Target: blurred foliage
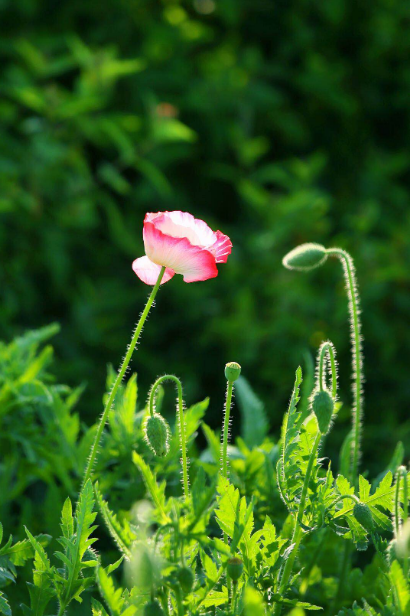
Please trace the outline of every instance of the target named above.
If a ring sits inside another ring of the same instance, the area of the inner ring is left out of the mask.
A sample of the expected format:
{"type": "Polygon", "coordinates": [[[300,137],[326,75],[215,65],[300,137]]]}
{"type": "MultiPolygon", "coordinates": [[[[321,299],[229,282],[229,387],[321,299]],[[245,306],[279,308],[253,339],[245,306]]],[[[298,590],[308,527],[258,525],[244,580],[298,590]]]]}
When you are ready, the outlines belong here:
{"type": "MultiPolygon", "coordinates": [[[[173,371],[184,378],[189,399],[200,399],[210,392],[214,426],[218,425],[223,399],[223,364],[237,359],[265,404],[271,426],[278,428],[296,365],[329,336],[339,351],[343,410],[335,438],[340,444],[349,425],[350,377],[346,303],[341,273],[336,262],[307,277],[282,270],[281,257],[301,241],[339,244],[355,257],[364,315],[367,437],[364,450],[367,465],[394,450],[400,419],[406,419],[410,387],[408,375],[410,290],[409,136],[410,68],[409,5],[398,0],[357,1],[349,0],[270,2],[266,0],[105,0],[97,1],[0,0],[0,336],[8,341],[25,329],[58,320],[62,329],[56,341],[61,379],[74,385],[87,383],[80,416],[91,424],[100,412],[107,362],[118,364],[148,290],[131,272],[131,261],[142,254],[142,221],[146,211],[185,209],[232,236],[235,252],[216,280],[188,286],[176,278],[162,290],[135,360],[143,392],[160,372],[173,371]],[[382,437],[386,452],[374,448],[382,437]]],[[[410,423],[401,426],[401,438],[408,440],[410,423]]]]}

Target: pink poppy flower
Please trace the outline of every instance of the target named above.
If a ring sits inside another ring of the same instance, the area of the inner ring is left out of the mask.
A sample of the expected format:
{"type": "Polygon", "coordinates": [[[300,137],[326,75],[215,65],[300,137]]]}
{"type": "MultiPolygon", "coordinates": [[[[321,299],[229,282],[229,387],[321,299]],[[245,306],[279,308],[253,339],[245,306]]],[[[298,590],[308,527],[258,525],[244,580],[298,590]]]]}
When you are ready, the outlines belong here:
{"type": "Polygon", "coordinates": [[[189,213],[178,211],[169,212],[147,213],[144,222],[143,236],[146,256],[136,259],[132,265],[133,270],[142,281],[149,285],[154,285],[157,280],[162,266],[167,266],[161,284],[165,283],[176,274],[182,274],[185,282],[203,281],[218,276],[216,264],[226,262],[231,251],[232,245],[230,238],[219,231],[213,232],[204,221],[195,218],[189,213]]]}

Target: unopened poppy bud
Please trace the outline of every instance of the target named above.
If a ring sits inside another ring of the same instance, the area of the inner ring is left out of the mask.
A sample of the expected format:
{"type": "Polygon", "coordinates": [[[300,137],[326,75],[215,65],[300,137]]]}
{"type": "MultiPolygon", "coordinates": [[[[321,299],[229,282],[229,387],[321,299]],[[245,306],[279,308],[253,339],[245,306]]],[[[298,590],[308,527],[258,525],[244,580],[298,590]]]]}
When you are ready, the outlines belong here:
{"type": "Polygon", "coordinates": [[[184,594],[188,594],[192,589],[194,582],[194,575],[191,569],[187,567],[183,567],[178,570],[177,574],[177,578],[182,590],[184,594]]]}
{"type": "Polygon", "coordinates": [[[324,390],[316,391],[313,397],[312,402],[312,409],[317,418],[319,429],[322,434],[327,434],[329,430],[330,425],[334,409],[334,403],[332,398],[328,391],[324,390]]]}
{"type": "Polygon", "coordinates": [[[236,381],[239,377],[241,373],[241,366],[236,362],[230,362],[226,364],[225,369],[225,376],[227,380],[228,381],[232,382],[236,381]]]}
{"type": "Polygon", "coordinates": [[[169,430],[168,425],[164,418],[159,414],[155,414],[148,416],[144,424],[144,433],[146,442],[151,449],[158,457],[162,457],[166,456],[169,450],[169,430]]]}
{"type": "Polygon", "coordinates": [[[284,257],[282,262],[285,267],[289,269],[293,269],[303,271],[307,271],[315,268],[323,264],[327,258],[326,248],[319,244],[313,243],[306,243],[297,247],[291,251],[284,257]]]}
{"type": "Polygon", "coordinates": [[[243,572],[243,562],[240,558],[234,557],[227,560],[227,571],[228,575],[234,583],[238,581],[241,576],[243,572]]]}
{"type": "Polygon", "coordinates": [[[147,603],[144,607],[144,616],[164,616],[164,612],[158,601],[154,600],[147,603]]]}
{"type": "Polygon", "coordinates": [[[366,504],[362,503],[356,503],[354,507],[353,512],[354,516],[359,523],[369,532],[373,532],[375,528],[373,518],[370,509],[366,504]]]}

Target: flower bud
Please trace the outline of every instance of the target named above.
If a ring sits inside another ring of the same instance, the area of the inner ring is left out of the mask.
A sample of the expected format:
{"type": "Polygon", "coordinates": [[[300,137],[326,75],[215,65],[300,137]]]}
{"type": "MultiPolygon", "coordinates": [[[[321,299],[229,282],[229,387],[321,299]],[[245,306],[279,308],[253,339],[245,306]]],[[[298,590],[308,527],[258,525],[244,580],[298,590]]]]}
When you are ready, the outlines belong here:
{"type": "Polygon", "coordinates": [[[327,257],[326,249],[322,245],[314,243],[306,243],[297,247],[291,251],[284,257],[282,262],[285,267],[289,269],[293,269],[303,271],[307,271],[315,268],[321,265],[326,261],[327,257]]]}
{"type": "Polygon", "coordinates": [[[144,606],[144,616],[164,616],[164,612],[158,601],[154,600],[149,602],[144,606]]]}
{"type": "Polygon", "coordinates": [[[330,425],[334,409],[334,403],[332,398],[328,391],[324,390],[315,392],[312,401],[312,409],[316,416],[318,423],[319,429],[322,434],[327,434],[329,430],[330,425]]]}
{"type": "Polygon", "coordinates": [[[178,570],[177,574],[177,578],[182,590],[184,594],[188,594],[192,589],[194,582],[194,575],[191,569],[187,567],[183,567],[178,570]]]}
{"type": "Polygon", "coordinates": [[[239,377],[241,373],[241,367],[238,363],[234,362],[230,362],[226,364],[225,369],[225,376],[227,380],[227,381],[232,382],[236,381],[239,377]]]}
{"type": "Polygon", "coordinates": [[[353,512],[354,516],[359,523],[370,533],[374,531],[375,529],[374,523],[370,509],[366,504],[362,503],[356,503],[354,507],[353,512]]]}
{"type": "Polygon", "coordinates": [[[149,415],[145,421],[144,426],[144,434],[146,442],[151,449],[158,457],[162,457],[166,456],[169,450],[169,428],[167,423],[161,414],[155,414],[153,415],[149,415]]]}
{"type": "Polygon", "coordinates": [[[243,562],[240,558],[234,557],[227,560],[227,571],[228,575],[235,584],[241,576],[243,572],[243,562]]]}

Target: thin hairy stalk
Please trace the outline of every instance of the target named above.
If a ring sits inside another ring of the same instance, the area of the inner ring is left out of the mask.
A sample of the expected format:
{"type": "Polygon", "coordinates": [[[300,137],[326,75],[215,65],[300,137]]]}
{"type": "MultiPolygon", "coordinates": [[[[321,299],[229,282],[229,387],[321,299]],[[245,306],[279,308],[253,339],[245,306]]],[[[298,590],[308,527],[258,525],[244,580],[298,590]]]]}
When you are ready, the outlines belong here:
{"type": "Polygon", "coordinates": [[[337,395],[337,372],[336,351],[334,346],[330,341],[326,341],[320,346],[318,354],[318,363],[317,386],[322,392],[326,385],[326,377],[327,365],[329,361],[332,386],[332,397],[335,402],[337,395]]]}
{"type": "MultiPolygon", "coordinates": [[[[329,255],[335,256],[341,260],[343,268],[348,297],[349,315],[351,327],[352,366],[353,380],[353,429],[352,456],[350,478],[353,485],[357,485],[358,477],[357,478],[360,455],[361,433],[361,426],[363,411],[362,389],[363,375],[362,343],[359,299],[354,264],[350,255],[344,250],[337,248],[331,248],[326,251],[329,255]]],[[[343,591],[350,561],[351,546],[348,542],[345,544],[334,608],[336,610],[343,595],[343,591]]]]}
{"type": "Polygon", "coordinates": [[[161,384],[167,381],[171,381],[175,383],[177,394],[177,414],[179,431],[182,465],[182,483],[184,492],[185,500],[189,499],[188,461],[187,454],[186,429],[184,412],[183,407],[183,399],[182,384],[179,378],[174,375],[170,375],[166,374],[158,378],[152,386],[149,396],[149,410],[152,417],[154,415],[156,394],[158,389],[161,384]]]}
{"type": "Polygon", "coordinates": [[[331,248],[326,251],[329,255],[338,257],[342,262],[349,302],[349,313],[351,325],[352,357],[353,383],[353,394],[354,398],[353,411],[353,435],[351,473],[351,481],[355,486],[357,483],[357,476],[360,457],[361,433],[361,427],[363,411],[362,386],[363,378],[363,367],[362,344],[359,299],[354,264],[350,255],[344,250],[337,248],[331,248]]]}
{"type": "MultiPolygon", "coordinates": [[[[286,562],[280,582],[278,593],[281,596],[285,596],[292,573],[295,560],[303,535],[302,522],[305,509],[307,496],[308,492],[308,488],[316,456],[321,440],[322,434],[318,431],[310,456],[304,480],[303,487],[293,534],[292,539],[293,549],[289,557],[286,562]]],[[[280,616],[282,609],[282,603],[277,603],[273,612],[274,616],[280,616]]]]}
{"type": "Polygon", "coordinates": [[[221,466],[220,471],[223,477],[227,478],[228,474],[228,459],[227,452],[229,437],[229,432],[230,414],[232,402],[233,386],[233,381],[228,380],[227,385],[226,400],[224,418],[223,434],[221,450],[221,466]]]}
{"type": "MultiPolygon", "coordinates": [[[[401,530],[408,519],[408,490],[407,471],[404,466],[400,466],[397,471],[396,478],[396,486],[394,500],[394,532],[396,541],[399,536],[401,530]],[[403,507],[403,514],[401,517],[400,506],[400,500],[401,484],[403,479],[402,497],[403,507]]],[[[403,568],[406,581],[408,578],[409,565],[408,560],[409,557],[408,552],[408,543],[406,539],[403,543],[403,568]]]]}
{"type": "Polygon", "coordinates": [[[149,296],[145,307],[142,313],[135,329],[130,343],[112,388],[103,412],[91,449],[86,469],[84,475],[83,482],[79,499],[87,481],[91,478],[104,428],[110,411],[115,400],[116,394],[128,368],[130,361],[148,315],[153,304],[164,274],[166,268],[162,267],[156,283],[149,296]]]}

